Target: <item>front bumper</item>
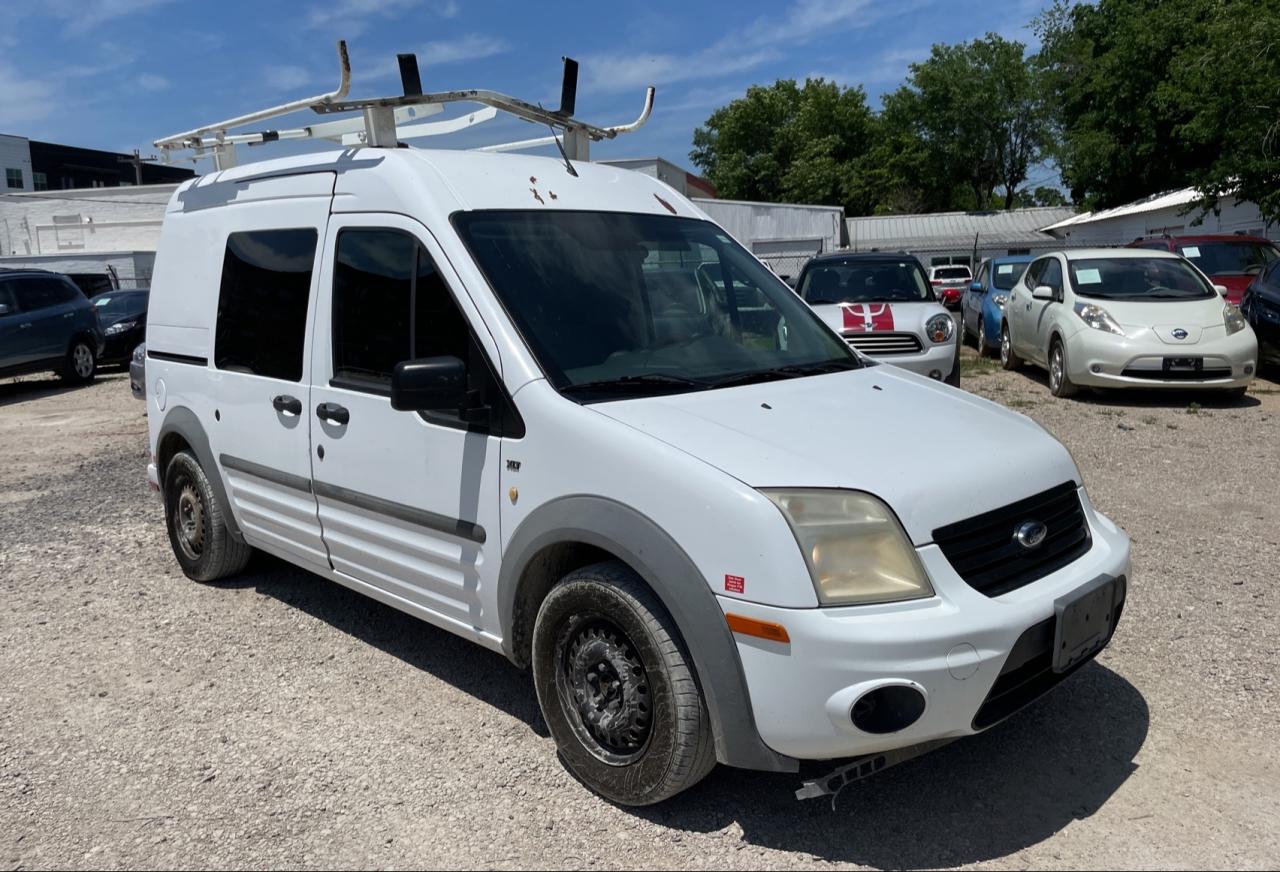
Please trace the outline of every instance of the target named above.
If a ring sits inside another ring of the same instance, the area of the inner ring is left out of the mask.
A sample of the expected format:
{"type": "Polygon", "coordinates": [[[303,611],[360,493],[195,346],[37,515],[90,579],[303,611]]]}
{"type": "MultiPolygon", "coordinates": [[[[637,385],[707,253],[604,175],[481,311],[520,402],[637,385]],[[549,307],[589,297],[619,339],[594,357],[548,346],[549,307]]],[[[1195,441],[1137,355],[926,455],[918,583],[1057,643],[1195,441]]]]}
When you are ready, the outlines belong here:
{"type": "Polygon", "coordinates": [[[1097,330],[1085,329],[1076,333],[1066,341],[1067,364],[1071,381],[1082,386],[1188,389],[1245,387],[1253,380],[1258,358],[1258,342],[1252,330],[1245,329],[1229,336],[1220,336],[1185,345],[1164,343],[1149,330],[1123,337],[1097,330]],[[1205,375],[1197,377],[1187,374],[1172,378],[1162,370],[1164,359],[1173,357],[1202,358],[1205,375]]]}
{"type": "Polygon", "coordinates": [[[951,374],[956,362],[956,336],[952,340],[940,345],[931,344],[926,338],[921,340],[925,346],[923,350],[917,353],[884,355],[866,355],[882,363],[898,366],[925,377],[933,377],[943,381],[951,374]],[[935,377],[931,373],[941,373],[935,377]]]}
{"type": "Polygon", "coordinates": [[[1093,538],[1093,548],[1075,562],[1015,591],[991,599],[977,592],[955,573],[937,545],[917,549],[937,595],[930,599],[906,603],[838,608],[786,609],[721,598],[723,610],[785,626],[791,639],[786,645],[743,636],[735,636],[748,686],[757,729],[766,745],[781,754],[800,759],[820,760],[852,757],[973,734],[990,724],[974,722],[1021,638],[1054,617],[1056,600],[1102,577],[1130,577],[1129,538],[1109,520],[1095,512],[1082,490],[1081,497],[1093,538]],[[927,698],[921,717],[907,728],[891,734],[866,734],[853,725],[850,714],[853,703],[869,690],[888,682],[912,685],[927,698]]]}
{"type": "Polygon", "coordinates": [[[100,363],[109,364],[130,361],[133,350],[145,339],[145,331],[140,328],[106,336],[103,348],[99,356],[100,363]]]}

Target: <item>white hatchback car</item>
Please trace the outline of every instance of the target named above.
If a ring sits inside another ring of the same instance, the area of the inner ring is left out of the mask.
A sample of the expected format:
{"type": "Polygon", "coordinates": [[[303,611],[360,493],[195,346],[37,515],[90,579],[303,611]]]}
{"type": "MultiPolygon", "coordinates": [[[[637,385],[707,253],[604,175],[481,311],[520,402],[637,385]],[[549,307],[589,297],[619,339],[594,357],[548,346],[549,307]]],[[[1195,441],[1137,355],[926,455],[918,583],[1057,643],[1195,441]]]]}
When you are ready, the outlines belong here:
{"type": "Polygon", "coordinates": [[[1001,335],[1001,359],[1005,369],[1016,369],[1024,359],[1048,369],[1051,393],[1061,397],[1071,396],[1081,387],[1196,388],[1243,394],[1256,373],[1258,340],[1239,311],[1223,299],[1226,289],[1214,286],[1193,264],[1176,254],[1139,249],[1098,248],[1053,252],[1033,261],[1011,291],[1001,335]]]}
{"type": "Polygon", "coordinates": [[[959,385],[959,342],[953,318],[938,301],[919,262],[912,255],[844,252],[817,256],[806,264],[797,282],[797,293],[836,331],[857,350],[873,358],[952,385],[959,385]]]}

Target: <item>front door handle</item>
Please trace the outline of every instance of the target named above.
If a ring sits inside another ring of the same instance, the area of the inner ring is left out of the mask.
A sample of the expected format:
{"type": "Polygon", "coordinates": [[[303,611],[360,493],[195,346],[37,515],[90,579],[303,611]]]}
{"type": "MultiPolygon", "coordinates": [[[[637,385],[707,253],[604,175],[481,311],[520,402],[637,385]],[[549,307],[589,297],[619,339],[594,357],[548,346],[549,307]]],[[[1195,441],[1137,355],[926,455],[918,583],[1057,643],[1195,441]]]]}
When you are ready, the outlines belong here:
{"type": "Polygon", "coordinates": [[[316,409],[316,416],[322,420],[342,426],[348,425],[350,418],[349,410],[340,405],[326,402],[318,405],[316,409]]]}
{"type": "Polygon", "coordinates": [[[302,410],[302,405],[301,401],[294,397],[285,395],[278,395],[272,399],[272,405],[277,412],[286,413],[294,415],[300,415],[302,410]]]}

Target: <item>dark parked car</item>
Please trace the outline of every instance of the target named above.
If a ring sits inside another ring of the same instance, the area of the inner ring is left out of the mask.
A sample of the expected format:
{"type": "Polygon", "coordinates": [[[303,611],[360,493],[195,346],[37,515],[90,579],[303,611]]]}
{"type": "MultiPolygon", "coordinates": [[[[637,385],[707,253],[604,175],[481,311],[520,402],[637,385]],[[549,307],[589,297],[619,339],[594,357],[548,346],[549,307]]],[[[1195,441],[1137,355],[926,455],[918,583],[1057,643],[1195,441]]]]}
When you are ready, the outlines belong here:
{"type": "Polygon", "coordinates": [[[1280,259],[1272,262],[1255,276],[1246,289],[1240,307],[1242,312],[1257,336],[1259,344],[1259,361],[1280,366],[1280,259]]]}
{"type": "Polygon", "coordinates": [[[1280,258],[1280,249],[1265,238],[1230,234],[1208,234],[1203,235],[1163,236],[1135,240],[1130,246],[1158,250],[1165,250],[1180,254],[1192,262],[1215,283],[1227,287],[1226,300],[1239,306],[1246,286],[1262,269],[1280,258]]]}
{"type": "Polygon", "coordinates": [[[99,321],[105,333],[106,343],[100,359],[101,364],[128,363],[134,349],[145,338],[148,290],[120,290],[97,295],[90,300],[97,311],[99,321]]]}
{"type": "Polygon", "coordinates": [[[105,340],[94,307],[75,284],[60,274],[34,270],[0,270],[0,376],[11,376],[43,371],[56,371],[69,381],[86,382],[93,378],[105,340]]]}

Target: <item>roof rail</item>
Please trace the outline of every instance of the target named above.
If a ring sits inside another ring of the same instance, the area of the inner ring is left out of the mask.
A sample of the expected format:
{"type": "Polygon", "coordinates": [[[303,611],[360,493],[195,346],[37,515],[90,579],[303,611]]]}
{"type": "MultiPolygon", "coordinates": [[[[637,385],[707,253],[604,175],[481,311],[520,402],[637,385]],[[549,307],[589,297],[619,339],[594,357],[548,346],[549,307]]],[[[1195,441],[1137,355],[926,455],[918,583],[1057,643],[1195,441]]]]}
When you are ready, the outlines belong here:
{"type": "Polygon", "coordinates": [[[267,108],[155,140],[166,162],[213,157],[218,170],[236,165],[235,145],[261,145],[282,140],[329,139],[348,146],[397,147],[399,140],[453,132],[493,119],[499,110],[550,129],[550,136],[480,147],[489,151],[518,150],[557,143],[568,160],[589,160],[589,144],[638,129],[650,118],[656,89],[648,86],[640,115],[627,125],[601,126],[574,118],[579,63],[565,56],[559,109],[551,110],[497,91],[478,89],[423,93],[415,54],[398,54],[403,95],[348,100],[352,70],[345,40],[337,42],[340,73],[339,84],[333,91],[267,108]],[[232,134],[228,131],[306,109],[322,115],[361,112],[359,116],[289,129],[232,134]],[[486,108],[452,119],[427,123],[408,123],[441,112],[446,104],[467,102],[483,104],[486,108]]]}

